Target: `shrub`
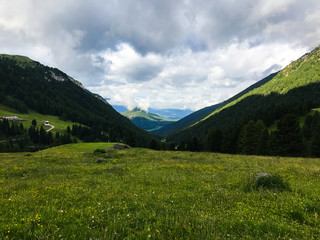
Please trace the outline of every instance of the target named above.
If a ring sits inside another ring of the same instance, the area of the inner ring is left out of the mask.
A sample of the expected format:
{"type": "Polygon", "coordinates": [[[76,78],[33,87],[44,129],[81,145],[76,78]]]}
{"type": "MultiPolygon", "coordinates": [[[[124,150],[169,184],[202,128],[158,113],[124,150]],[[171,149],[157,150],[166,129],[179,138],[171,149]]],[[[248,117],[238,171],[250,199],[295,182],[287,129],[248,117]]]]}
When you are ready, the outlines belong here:
{"type": "Polygon", "coordinates": [[[106,150],[105,149],[101,149],[97,148],[99,149],[95,149],[93,153],[95,154],[93,155],[97,155],[106,153],[106,150]]]}
{"type": "Polygon", "coordinates": [[[246,187],[246,190],[262,190],[260,189],[269,190],[275,190],[279,191],[290,190],[289,184],[288,183],[284,181],[282,177],[278,175],[272,175],[268,173],[259,173],[254,176],[251,176],[246,187]]]}
{"type": "Polygon", "coordinates": [[[289,212],[288,215],[291,219],[300,223],[304,223],[305,221],[304,213],[300,210],[293,210],[289,212]]]}

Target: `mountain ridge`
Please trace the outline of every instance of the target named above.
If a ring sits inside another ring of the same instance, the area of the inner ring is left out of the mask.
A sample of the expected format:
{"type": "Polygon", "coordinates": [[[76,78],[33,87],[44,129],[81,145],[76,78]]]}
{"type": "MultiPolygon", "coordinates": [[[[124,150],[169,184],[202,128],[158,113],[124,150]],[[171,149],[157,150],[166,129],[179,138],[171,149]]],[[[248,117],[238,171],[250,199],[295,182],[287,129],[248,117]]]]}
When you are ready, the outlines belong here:
{"type": "Polygon", "coordinates": [[[204,120],[208,117],[216,110],[218,110],[222,108],[226,105],[245,94],[254,89],[261,86],[262,85],[274,78],[278,73],[278,72],[274,73],[273,73],[252,85],[247,88],[234,96],[225,101],[218,104],[203,108],[191,114],[176,122],[162,128],[156,131],[155,133],[166,136],[167,135],[173,134],[188,128],[196,124],[200,121],[204,120]]]}
{"type": "Polygon", "coordinates": [[[245,123],[251,119],[261,119],[268,125],[272,124],[275,120],[280,118],[281,114],[290,113],[294,113],[298,115],[306,113],[313,107],[320,107],[320,95],[319,97],[320,87],[320,48],[318,47],[312,51],[304,55],[291,63],[269,80],[260,86],[249,91],[237,98],[233,97],[224,105],[216,110],[205,118],[186,129],[178,133],[170,135],[169,139],[174,139],[179,140],[189,138],[195,135],[201,139],[208,133],[209,129],[225,129],[236,125],[240,125],[245,123]]]}
{"type": "MultiPolygon", "coordinates": [[[[287,93],[290,88],[286,87],[289,85],[293,86],[293,81],[299,78],[299,76],[291,76],[298,70],[302,67],[306,61],[310,62],[310,60],[313,61],[315,57],[320,55],[320,45],[312,51],[304,55],[300,58],[294,61],[288,65],[282,70],[277,73],[272,79],[264,84],[241,96],[235,99],[216,111],[217,112],[222,110],[234,104],[251,95],[260,94],[265,96],[271,94],[272,92],[276,93],[283,94],[287,93]]],[[[315,75],[311,74],[312,78],[308,77],[307,84],[318,82],[319,80],[319,75],[315,75]]],[[[293,88],[301,87],[305,85],[305,82],[301,81],[295,81],[293,88]]],[[[315,59],[316,62],[320,61],[319,59],[315,59]]],[[[301,80],[301,75],[300,78],[301,80]]],[[[211,113],[214,114],[216,113],[211,113]]],[[[208,116],[209,117],[212,115],[208,116]]]]}
{"type": "Polygon", "coordinates": [[[130,119],[135,125],[141,128],[152,132],[161,128],[175,121],[169,120],[168,120],[156,114],[149,112],[143,110],[138,108],[134,108],[132,111],[128,110],[120,114],[130,119]]]}

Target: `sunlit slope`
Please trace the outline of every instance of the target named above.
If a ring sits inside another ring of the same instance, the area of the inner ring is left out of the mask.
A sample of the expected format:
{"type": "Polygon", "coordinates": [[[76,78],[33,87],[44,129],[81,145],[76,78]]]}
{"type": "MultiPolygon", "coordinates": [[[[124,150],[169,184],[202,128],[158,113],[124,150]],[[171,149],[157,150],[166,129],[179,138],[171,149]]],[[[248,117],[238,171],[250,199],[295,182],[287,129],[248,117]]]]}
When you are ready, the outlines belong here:
{"type": "Polygon", "coordinates": [[[155,132],[161,135],[168,135],[173,134],[188,128],[189,127],[195,124],[211,115],[215,110],[223,108],[224,106],[246,94],[252,90],[261,86],[272,79],[273,78],[277,75],[277,73],[273,73],[242,91],[233,97],[219,104],[213,105],[199,110],[187,116],[176,122],[166,126],[162,128],[155,132]]]}
{"type": "Polygon", "coordinates": [[[312,109],[320,106],[320,50],[319,47],[290,64],[269,81],[258,87],[238,97],[222,107],[218,109],[208,116],[187,129],[178,133],[169,136],[170,139],[180,140],[189,138],[193,136],[201,138],[205,136],[209,129],[213,128],[220,129],[225,129],[236,126],[240,126],[252,119],[260,119],[264,121],[266,125],[270,126],[276,120],[286,113],[293,113],[297,115],[302,116],[312,109]]]}
{"type": "Polygon", "coordinates": [[[312,83],[320,83],[320,47],[318,47],[311,52],[304,55],[304,56],[290,64],[277,74],[274,78],[263,85],[243,95],[219,109],[218,109],[208,116],[207,118],[241,101],[249,96],[256,95],[262,95],[264,96],[269,95],[272,93],[285,94],[292,89],[302,87],[312,83]]]}
{"type": "Polygon", "coordinates": [[[52,127],[47,126],[47,127],[42,125],[45,121],[49,121],[49,124],[53,126],[52,132],[57,132],[62,133],[66,132],[68,125],[71,129],[73,124],[75,124],[79,125],[79,123],[68,121],[61,120],[59,117],[50,115],[45,115],[32,111],[23,114],[16,111],[12,109],[6,107],[2,105],[0,105],[0,117],[16,116],[23,120],[20,121],[27,128],[29,128],[32,124],[32,120],[35,119],[37,123],[38,126],[42,126],[47,130],[51,128],[52,127]]]}

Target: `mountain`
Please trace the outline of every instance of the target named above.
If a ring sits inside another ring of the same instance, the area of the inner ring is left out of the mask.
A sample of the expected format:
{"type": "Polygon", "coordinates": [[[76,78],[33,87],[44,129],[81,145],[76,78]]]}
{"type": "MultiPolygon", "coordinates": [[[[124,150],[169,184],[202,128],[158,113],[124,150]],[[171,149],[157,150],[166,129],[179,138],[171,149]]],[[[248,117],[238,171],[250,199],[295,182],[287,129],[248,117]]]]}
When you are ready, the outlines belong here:
{"type": "Polygon", "coordinates": [[[125,106],[119,105],[112,105],[112,106],[116,111],[120,113],[124,112],[128,110],[125,106]]]}
{"type": "Polygon", "coordinates": [[[160,109],[150,108],[149,111],[158,115],[168,120],[178,120],[183,118],[188,115],[192,113],[193,111],[189,109],[160,109]]]}
{"type": "Polygon", "coordinates": [[[319,62],[320,56],[320,49],[318,46],[316,49],[290,64],[274,76],[272,76],[260,82],[241,93],[230,99],[224,104],[200,121],[193,125],[179,132],[171,134],[168,139],[180,141],[195,137],[202,139],[206,136],[210,129],[219,129],[224,130],[241,126],[251,120],[256,120],[261,119],[269,127],[277,120],[287,113],[291,113],[302,116],[309,112],[312,108],[316,108],[320,106],[320,66],[319,62]]]}
{"type": "MultiPolygon", "coordinates": [[[[189,109],[162,109],[150,108],[149,107],[148,112],[151,112],[164,118],[164,119],[171,120],[178,120],[183,118],[192,113],[193,111],[189,109]]],[[[126,107],[119,105],[112,105],[114,109],[120,113],[124,112],[128,110],[126,107]]]]}
{"type": "Polygon", "coordinates": [[[128,111],[122,113],[122,115],[128,118],[137,126],[148,131],[154,131],[159,129],[173,122],[174,121],[169,121],[162,117],[153,113],[147,112],[141,109],[137,108],[136,108],[132,110],[133,111],[127,110],[128,111]]]}
{"type": "Polygon", "coordinates": [[[244,95],[252,90],[261,86],[266,83],[272,79],[276,76],[278,72],[272,74],[252,85],[246,89],[239,93],[233,97],[219,104],[213,105],[199,110],[183,118],[176,122],[166,126],[154,132],[160,135],[164,136],[176,133],[185,129],[189,127],[207,117],[217,109],[222,107],[235,100],[244,95]]]}
{"type": "Polygon", "coordinates": [[[165,136],[184,129],[199,121],[211,113],[220,106],[220,104],[216,104],[218,105],[215,105],[204,108],[192,113],[176,122],[174,122],[155,131],[155,133],[160,135],[165,136]]]}
{"type": "Polygon", "coordinates": [[[31,110],[43,114],[57,116],[63,120],[68,120],[82,124],[92,129],[97,132],[104,132],[110,141],[125,141],[125,139],[129,139],[136,144],[140,146],[148,145],[151,138],[150,134],[137,127],[130,121],[114,110],[110,104],[100,96],[92,93],[84,88],[82,84],[58,69],[45,66],[24,56],[15,56],[2,54],[0,57],[0,104],[13,108],[22,113],[26,113],[31,110]]]}

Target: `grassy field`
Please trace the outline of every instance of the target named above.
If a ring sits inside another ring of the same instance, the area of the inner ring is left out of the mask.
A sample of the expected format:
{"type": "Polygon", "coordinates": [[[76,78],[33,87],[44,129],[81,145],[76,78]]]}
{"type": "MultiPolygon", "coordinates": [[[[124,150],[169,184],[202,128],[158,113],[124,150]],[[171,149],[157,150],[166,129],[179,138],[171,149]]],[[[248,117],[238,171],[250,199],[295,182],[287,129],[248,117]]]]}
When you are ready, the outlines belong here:
{"type": "MultiPolygon", "coordinates": [[[[70,126],[70,129],[74,123],[75,124],[82,125],[80,124],[69,121],[64,121],[60,119],[56,116],[39,114],[39,113],[30,110],[28,114],[22,114],[18,113],[13,109],[7,108],[6,106],[0,105],[0,117],[11,116],[17,116],[22,119],[24,120],[22,121],[21,121],[26,128],[29,128],[33,119],[36,119],[39,129],[45,121],[49,121],[49,123],[55,127],[52,131],[53,133],[58,132],[62,133],[66,132],[67,127],[70,126]]],[[[48,129],[51,127],[45,127],[44,125],[44,129],[48,129]]]]}
{"type": "Polygon", "coordinates": [[[0,154],[0,239],[189,239],[320,239],[320,159],[265,157],[231,155],[210,153],[166,152],[143,149],[133,149],[118,151],[108,149],[113,144],[101,143],[81,144],[66,145],[33,153],[0,154]],[[267,173],[279,180],[273,184],[257,185],[258,173],[267,173]],[[97,149],[106,149],[106,154],[101,151],[93,152],[97,149]]]}

